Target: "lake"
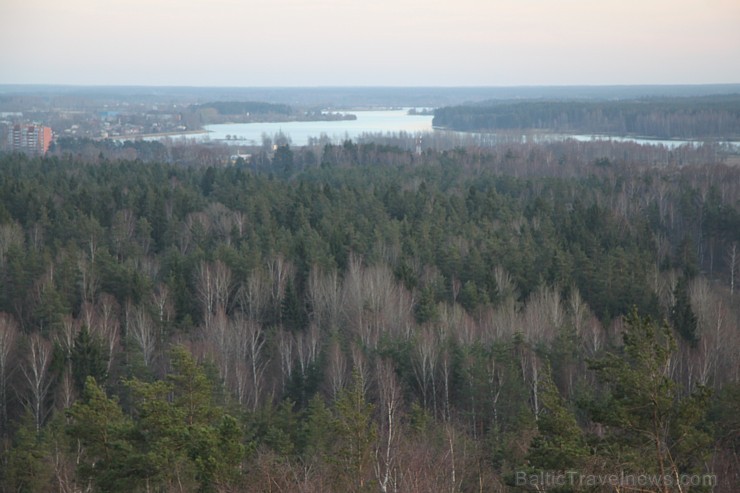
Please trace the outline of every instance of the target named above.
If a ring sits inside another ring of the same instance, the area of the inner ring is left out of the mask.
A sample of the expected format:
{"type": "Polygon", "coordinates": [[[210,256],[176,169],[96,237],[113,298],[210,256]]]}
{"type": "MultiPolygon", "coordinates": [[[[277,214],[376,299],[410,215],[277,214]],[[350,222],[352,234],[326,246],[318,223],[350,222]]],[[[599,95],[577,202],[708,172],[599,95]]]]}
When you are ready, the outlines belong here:
{"type": "Polygon", "coordinates": [[[204,127],[208,133],[206,138],[212,141],[221,141],[237,145],[261,145],[264,134],[271,138],[281,133],[289,137],[291,145],[298,146],[308,145],[310,139],[319,139],[324,137],[336,144],[348,139],[356,139],[363,134],[374,133],[399,133],[404,132],[414,134],[432,131],[432,115],[408,115],[408,109],[391,110],[354,111],[348,112],[357,116],[357,120],[280,122],[209,125],[204,127]]]}
{"type": "MultiPolygon", "coordinates": [[[[291,145],[296,146],[330,142],[336,144],[348,139],[355,140],[365,134],[397,134],[404,133],[414,135],[433,132],[449,132],[444,130],[434,130],[432,126],[432,115],[409,115],[407,108],[387,110],[352,110],[346,112],[356,115],[357,120],[318,121],[266,122],[206,125],[204,134],[176,135],[168,137],[173,139],[202,140],[221,142],[233,145],[258,146],[262,145],[264,136],[274,139],[276,135],[283,134],[288,138],[291,145]]],[[[663,145],[672,149],[685,144],[700,145],[699,141],[649,139],[645,138],[591,135],[535,134],[521,135],[521,142],[544,142],[562,140],[570,138],[581,141],[602,140],[633,142],[641,144],[663,145]]],[[[494,145],[499,140],[495,134],[482,134],[459,132],[452,132],[460,136],[477,136],[478,145],[494,145]]],[[[507,134],[504,140],[510,141],[513,135],[507,134]]],[[[730,143],[731,147],[737,149],[737,143],[730,143]]],[[[159,137],[149,137],[149,141],[159,137]]]]}

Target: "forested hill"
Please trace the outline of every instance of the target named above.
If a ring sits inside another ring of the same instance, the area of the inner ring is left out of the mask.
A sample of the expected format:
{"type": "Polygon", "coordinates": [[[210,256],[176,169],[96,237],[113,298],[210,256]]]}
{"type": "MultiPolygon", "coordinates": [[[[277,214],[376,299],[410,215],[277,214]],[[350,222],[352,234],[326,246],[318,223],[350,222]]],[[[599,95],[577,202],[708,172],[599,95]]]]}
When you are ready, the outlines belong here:
{"type": "Polygon", "coordinates": [[[414,492],[533,491],[518,475],[576,470],[579,474],[698,478],[718,492],[733,492],[739,480],[740,308],[737,278],[740,262],[740,169],[717,162],[706,148],[654,149],[632,144],[566,142],[415,154],[390,145],[344,143],[296,150],[283,146],[273,154],[229,168],[94,158],[0,155],[0,491],[169,491],[395,491],[414,492]]]}
{"type": "Polygon", "coordinates": [[[435,111],[433,126],[462,131],[492,132],[511,130],[536,130],[559,133],[596,134],[641,136],[661,139],[730,140],[740,140],[740,94],[691,98],[654,98],[635,100],[597,101],[490,101],[485,103],[441,108],[435,111]]]}

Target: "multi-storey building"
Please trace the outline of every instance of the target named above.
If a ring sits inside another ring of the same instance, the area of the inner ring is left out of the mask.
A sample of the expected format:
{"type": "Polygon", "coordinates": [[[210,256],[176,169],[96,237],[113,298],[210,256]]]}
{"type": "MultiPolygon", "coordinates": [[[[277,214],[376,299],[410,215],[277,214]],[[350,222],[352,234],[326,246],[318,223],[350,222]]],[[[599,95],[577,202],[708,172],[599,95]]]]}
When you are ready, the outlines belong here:
{"type": "Polygon", "coordinates": [[[42,155],[47,152],[52,140],[52,130],[48,127],[32,124],[17,124],[10,126],[7,142],[10,151],[19,152],[23,152],[35,155],[42,155]]]}

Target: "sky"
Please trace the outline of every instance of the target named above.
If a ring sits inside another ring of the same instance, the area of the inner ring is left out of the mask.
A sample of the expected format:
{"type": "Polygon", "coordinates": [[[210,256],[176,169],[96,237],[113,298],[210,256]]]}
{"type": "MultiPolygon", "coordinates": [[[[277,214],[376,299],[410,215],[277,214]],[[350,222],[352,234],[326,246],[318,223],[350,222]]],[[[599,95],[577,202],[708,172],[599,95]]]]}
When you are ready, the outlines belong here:
{"type": "Polygon", "coordinates": [[[141,85],[197,86],[489,86],[740,83],[740,0],[198,0],[0,0],[0,84],[141,85]]]}

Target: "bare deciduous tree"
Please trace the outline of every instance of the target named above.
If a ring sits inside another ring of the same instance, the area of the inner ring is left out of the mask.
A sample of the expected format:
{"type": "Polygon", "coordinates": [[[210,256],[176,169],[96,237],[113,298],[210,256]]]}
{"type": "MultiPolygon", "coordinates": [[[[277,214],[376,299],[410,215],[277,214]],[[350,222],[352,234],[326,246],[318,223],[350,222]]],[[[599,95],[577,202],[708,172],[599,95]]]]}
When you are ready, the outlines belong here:
{"type": "Polygon", "coordinates": [[[91,334],[93,330],[93,326],[97,324],[98,315],[96,311],[95,307],[93,303],[87,301],[83,301],[80,308],[80,312],[78,318],[79,323],[83,326],[88,328],[91,334]]]}
{"type": "Polygon", "coordinates": [[[230,368],[232,367],[234,339],[232,335],[233,329],[232,324],[222,307],[217,307],[216,311],[202,327],[203,337],[207,344],[209,356],[218,366],[220,379],[228,384],[230,380],[230,368]]]}
{"type": "Polygon", "coordinates": [[[479,327],[462,306],[458,304],[449,305],[447,304],[439,304],[439,328],[444,338],[453,337],[457,342],[463,346],[469,346],[480,340],[479,327]]]}
{"type": "Polygon", "coordinates": [[[378,360],[376,367],[378,397],[381,423],[379,431],[379,439],[375,449],[375,461],[374,466],[376,478],[382,492],[397,491],[398,483],[397,456],[397,445],[399,422],[398,413],[401,403],[401,389],[396,377],[394,368],[391,362],[386,360],[378,360]]]}
{"type": "Polygon", "coordinates": [[[522,330],[526,341],[531,342],[550,342],[557,334],[558,330],[562,327],[564,320],[564,310],[559,291],[555,288],[541,286],[537,291],[530,296],[524,308],[523,313],[522,330]]]}
{"type": "Polygon", "coordinates": [[[25,362],[21,366],[21,370],[25,378],[28,388],[24,401],[33,415],[37,433],[39,431],[49,411],[46,408],[46,401],[51,382],[48,374],[48,370],[52,357],[52,344],[39,333],[34,333],[28,339],[28,351],[25,362]]]}
{"type": "Polygon", "coordinates": [[[267,359],[263,353],[265,342],[265,336],[262,326],[257,322],[242,317],[238,317],[234,320],[236,341],[235,347],[237,356],[239,361],[244,361],[248,370],[250,390],[248,398],[251,409],[255,410],[260,406],[263,389],[263,375],[268,363],[267,359]]]}
{"type": "Polygon", "coordinates": [[[539,419],[540,409],[540,395],[539,391],[542,374],[542,364],[539,357],[532,348],[525,347],[521,354],[521,364],[523,380],[529,384],[531,391],[531,400],[533,413],[537,421],[539,419]]]}
{"type": "Polygon", "coordinates": [[[510,299],[517,299],[517,292],[516,285],[511,276],[503,267],[497,265],[494,269],[493,275],[497,286],[499,299],[503,300],[510,299]]]}
{"type": "Polygon", "coordinates": [[[62,371],[62,379],[58,394],[59,404],[63,409],[70,407],[74,401],[74,387],[72,379],[72,356],[74,349],[77,336],[80,331],[80,321],[73,319],[69,314],[62,319],[61,330],[55,334],[55,341],[61,350],[64,357],[64,367],[62,371]]]}
{"type": "Polygon", "coordinates": [[[72,354],[74,348],[75,340],[80,329],[80,325],[77,320],[73,319],[71,315],[63,316],[61,328],[55,335],[55,340],[63,352],[65,359],[69,360],[72,354]]]}
{"type": "Polygon", "coordinates": [[[130,302],[126,307],[126,317],[128,333],[129,338],[135,342],[142,354],[144,363],[148,368],[152,365],[158,339],[155,325],[144,306],[133,306],[130,302]]]}
{"type": "Polygon", "coordinates": [[[196,271],[196,285],[197,295],[203,310],[203,319],[206,327],[217,310],[227,310],[232,287],[232,273],[228,266],[219,260],[212,263],[201,261],[196,271]]]}
{"type": "Polygon", "coordinates": [[[417,382],[422,393],[422,400],[425,409],[429,409],[430,399],[432,406],[433,413],[436,417],[437,410],[436,399],[436,373],[439,351],[439,344],[435,330],[429,327],[424,327],[417,333],[418,339],[415,347],[413,365],[417,382]]]}
{"type": "Polygon", "coordinates": [[[570,291],[570,295],[568,301],[568,312],[570,321],[575,331],[577,337],[582,338],[587,324],[592,315],[591,311],[586,303],[575,285],[572,285],[570,291]]]}
{"type": "Polygon", "coordinates": [[[344,322],[352,333],[359,334],[365,330],[364,313],[364,305],[362,279],[362,271],[363,269],[361,261],[358,257],[352,254],[348,261],[348,265],[343,282],[342,287],[343,310],[344,322]]]}
{"type": "Polygon", "coordinates": [[[386,265],[376,265],[365,268],[358,257],[351,256],[348,269],[342,287],[342,296],[344,325],[361,340],[365,347],[373,349],[384,334],[406,338],[410,337],[413,324],[413,297],[397,283],[391,270],[386,265]]]}
{"type": "Polygon", "coordinates": [[[288,281],[294,276],[294,266],[281,255],[278,255],[267,263],[267,269],[270,288],[270,299],[274,313],[279,314],[288,281]]]}
{"type": "Polygon", "coordinates": [[[296,352],[298,357],[298,361],[302,378],[306,377],[309,365],[316,361],[318,357],[320,346],[320,335],[318,327],[315,323],[312,323],[308,331],[297,334],[295,344],[296,352]]]}
{"type": "Polygon", "coordinates": [[[329,348],[329,352],[328,373],[327,377],[329,384],[331,395],[333,400],[336,400],[341,390],[344,389],[347,383],[347,362],[339,344],[336,340],[333,340],[329,348]]]}
{"type": "Polygon", "coordinates": [[[311,318],[317,323],[320,328],[333,332],[337,329],[342,308],[342,296],[341,283],[337,271],[334,269],[326,273],[322,272],[318,267],[314,266],[309,274],[307,295],[311,309],[311,318]]]}
{"type": "Polygon", "coordinates": [[[158,321],[161,324],[167,324],[174,318],[174,306],[170,292],[170,291],[167,285],[163,283],[159,283],[153,291],[152,296],[152,304],[155,308],[158,321]]]}
{"type": "Polygon", "coordinates": [[[687,366],[687,386],[690,391],[694,385],[713,385],[718,386],[731,377],[733,370],[733,366],[737,365],[736,349],[740,341],[737,333],[730,329],[731,325],[729,320],[731,316],[727,309],[728,302],[726,291],[719,290],[702,277],[696,277],[689,286],[690,303],[697,318],[697,328],[698,342],[695,347],[686,346],[682,360],[687,366]]]}
{"type": "Polygon", "coordinates": [[[517,301],[512,297],[508,297],[500,304],[496,310],[490,308],[485,311],[483,319],[485,324],[481,331],[482,342],[487,345],[510,336],[520,329],[521,321],[517,309],[517,301]]]}
{"type": "Polygon", "coordinates": [[[87,302],[92,302],[99,289],[99,281],[96,270],[92,261],[87,259],[82,255],[78,262],[78,267],[81,277],[81,291],[82,299],[87,302]]]}
{"type": "Polygon", "coordinates": [[[491,407],[493,412],[493,417],[494,423],[498,422],[498,403],[504,383],[504,376],[505,366],[497,363],[495,356],[492,353],[489,357],[487,368],[488,381],[490,392],[491,407]]]}
{"type": "Polygon", "coordinates": [[[605,336],[604,330],[600,322],[595,316],[591,316],[588,322],[586,323],[582,341],[586,350],[586,354],[590,357],[594,357],[602,348],[604,344],[605,336]]]}
{"type": "Polygon", "coordinates": [[[237,295],[237,302],[242,313],[249,319],[256,322],[260,321],[264,312],[268,299],[268,289],[265,284],[261,270],[255,270],[250,273],[246,283],[240,286],[237,295]]]}
{"type": "Polygon", "coordinates": [[[237,239],[243,237],[245,233],[248,222],[248,218],[247,215],[240,211],[232,211],[232,221],[234,225],[237,236],[238,235],[237,239]]]}
{"type": "Polygon", "coordinates": [[[91,334],[96,336],[105,343],[108,351],[107,366],[107,371],[110,372],[113,364],[114,358],[118,350],[120,339],[120,321],[118,317],[119,306],[114,297],[108,294],[104,294],[98,298],[95,309],[95,323],[88,326],[91,334]]]}

